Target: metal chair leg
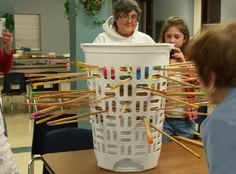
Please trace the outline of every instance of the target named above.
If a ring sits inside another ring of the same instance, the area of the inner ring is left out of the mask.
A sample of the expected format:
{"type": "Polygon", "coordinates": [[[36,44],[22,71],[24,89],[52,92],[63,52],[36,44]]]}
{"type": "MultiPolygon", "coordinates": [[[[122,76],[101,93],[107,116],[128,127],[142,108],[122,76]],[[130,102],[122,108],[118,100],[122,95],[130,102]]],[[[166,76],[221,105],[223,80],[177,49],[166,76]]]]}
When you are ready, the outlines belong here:
{"type": "Polygon", "coordinates": [[[36,156],[38,157],[32,157],[28,164],[28,174],[34,174],[34,161],[38,160],[42,160],[42,157],[40,156],[36,156]]]}

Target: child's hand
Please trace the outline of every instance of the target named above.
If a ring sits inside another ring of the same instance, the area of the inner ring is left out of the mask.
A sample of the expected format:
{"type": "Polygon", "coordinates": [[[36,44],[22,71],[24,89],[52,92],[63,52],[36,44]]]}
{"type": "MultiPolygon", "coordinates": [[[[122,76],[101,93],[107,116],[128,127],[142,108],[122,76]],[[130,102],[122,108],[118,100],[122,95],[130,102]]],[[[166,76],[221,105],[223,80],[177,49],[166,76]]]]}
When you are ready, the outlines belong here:
{"type": "Polygon", "coordinates": [[[174,50],[174,54],[173,54],[171,59],[174,59],[176,63],[177,62],[185,62],[186,60],[182,52],[179,48],[175,47],[172,49],[174,50]]]}
{"type": "Polygon", "coordinates": [[[4,29],[2,35],[3,35],[2,38],[3,46],[6,52],[6,53],[10,54],[12,50],[12,46],[13,38],[11,33],[6,29],[4,29]]]}

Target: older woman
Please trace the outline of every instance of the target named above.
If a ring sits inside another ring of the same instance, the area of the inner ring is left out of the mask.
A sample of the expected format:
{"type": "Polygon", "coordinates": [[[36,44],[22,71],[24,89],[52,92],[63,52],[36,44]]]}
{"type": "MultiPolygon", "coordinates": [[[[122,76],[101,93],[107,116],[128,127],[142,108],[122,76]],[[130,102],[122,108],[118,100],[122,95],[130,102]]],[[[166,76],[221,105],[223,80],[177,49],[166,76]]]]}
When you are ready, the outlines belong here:
{"type": "Polygon", "coordinates": [[[98,35],[96,39],[93,41],[96,43],[154,43],[154,41],[151,37],[144,33],[138,31],[138,23],[140,18],[141,10],[135,0],[117,0],[114,5],[113,8],[113,16],[109,17],[105,23],[103,24],[103,28],[104,32],[98,35]]]}

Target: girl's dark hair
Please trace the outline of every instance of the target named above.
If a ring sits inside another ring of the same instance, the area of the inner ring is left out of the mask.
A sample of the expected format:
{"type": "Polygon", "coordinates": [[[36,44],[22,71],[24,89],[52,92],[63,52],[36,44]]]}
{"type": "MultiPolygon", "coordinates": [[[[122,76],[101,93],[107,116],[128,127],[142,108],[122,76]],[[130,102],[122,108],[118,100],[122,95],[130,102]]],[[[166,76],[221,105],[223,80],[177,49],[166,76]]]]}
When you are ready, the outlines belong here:
{"type": "MultiPolygon", "coordinates": [[[[113,8],[113,16],[116,20],[117,19],[120,17],[121,13],[127,14],[134,10],[136,11],[137,15],[137,19],[139,22],[140,18],[141,10],[138,4],[135,0],[118,0],[114,3],[113,8]]],[[[115,27],[117,27],[116,22],[114,22],[115,27]]]]}
{"type": "Polygon", "coordinates": [[[167,18],[167,20],[165,22],[164,26],[162,28],[160,36],[160,42],[163,43],[165,42],[165,34],[167,30],[171,27],[177,27],[184,36],[184,38],[186,41],[182,47],[181,50],[184,50],[185,45],[188,43],[190,37],[188,28],[184,20],[184,19],[181,18],[176,16],[174,16],[167,18]]]}

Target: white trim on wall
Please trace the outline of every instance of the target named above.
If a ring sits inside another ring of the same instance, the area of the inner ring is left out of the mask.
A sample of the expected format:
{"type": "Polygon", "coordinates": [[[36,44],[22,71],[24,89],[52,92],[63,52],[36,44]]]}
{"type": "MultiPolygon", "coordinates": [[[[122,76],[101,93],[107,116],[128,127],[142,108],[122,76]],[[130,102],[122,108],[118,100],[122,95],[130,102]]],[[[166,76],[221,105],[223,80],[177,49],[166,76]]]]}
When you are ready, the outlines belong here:
{"type": "Polygon", "coordinates": [[[201,0],[194,0],[194,13],[193,18],[194,16],[193,23],[193,35],[197,33],[199,30],[200,32],[201,26],[201,20],[202,16],[201,9],[201,0]]]}

